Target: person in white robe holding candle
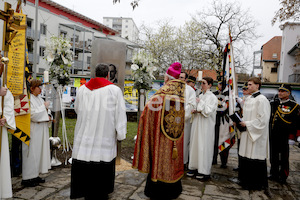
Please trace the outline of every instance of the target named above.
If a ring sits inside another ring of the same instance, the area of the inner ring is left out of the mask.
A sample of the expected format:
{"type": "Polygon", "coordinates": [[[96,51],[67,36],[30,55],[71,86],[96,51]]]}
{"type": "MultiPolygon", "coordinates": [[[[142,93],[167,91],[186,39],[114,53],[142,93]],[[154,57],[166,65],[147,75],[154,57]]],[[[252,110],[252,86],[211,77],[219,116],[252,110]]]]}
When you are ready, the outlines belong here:
{"type": "Polygon", "coordinates": [[[22,142],[22,180],[21,184],[27,187],[32,187],[36,186],[40,183],[44,183],[45,179],[39,177],[39,173],[48,173],[48,170],[51,169],[50,153],[49,132],[48,122],[52,119],[49,111],[47,109],[49,105],[49,102],[44,102],[40,95],[42,82],[40,80],[32,79],[30,83],[30,90],[32,95],[30,97],[31,116],[30,133],[30,144],[29,146],[22,142]]]}

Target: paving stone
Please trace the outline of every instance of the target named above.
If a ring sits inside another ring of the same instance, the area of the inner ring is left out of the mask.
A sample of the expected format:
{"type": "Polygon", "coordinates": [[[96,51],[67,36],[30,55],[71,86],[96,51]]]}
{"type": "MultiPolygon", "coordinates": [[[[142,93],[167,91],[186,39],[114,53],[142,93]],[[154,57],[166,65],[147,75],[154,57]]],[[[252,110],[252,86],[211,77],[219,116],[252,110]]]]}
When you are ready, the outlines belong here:
{"type": "Polygon", "coordinates": [[[245,200],[250,199],[249,196],[249,191],[245,190],[240,190],[235,188],[231,188],[221,187],[213,185],[207,185],[205,186],[204,195],[218,196],[223,198],[224,197],[231,199],[235,198],[236,199],[241,199],[245,200]]]}
{"type": "Polygon", "coordinates": [[[115,183],[115,185],[114,192],[110,195],[110,199],[113,200],[128,199],[137,189],[137,187],[131,185],[127,185],[118,183],[115,183]]]}
{"type": "Polygon", "coordinates": [[[129,200],[148,200],[151,199],[147,197],[144,193],[145,186],[142,186],[138,188],[129,198],[129,200]]]}
{"type": "Polygon", "coordinates": [[[198,200],[201,199],[197,196],[194,196],[183,194],[182,194],[175,200],[198,200]]]}
{"type": "Polygon", "coordinates": [[[260,200],[268,200],[269,198],[265,195],[263,191],[251,191],[250,194],[250,199],[255,200],[259,199],[260,200]]]}
{"type": "Polygon", "coordinates": [[[51,179],[49,176],[49,179],[46,179],[46,182],[42,184],[39,184],[44,187],[49,187],[54,188],[61,189],[69,185],[70,185],[70,177],[64,178],[51,177],[51,179]]]}
{"type": "Polygon", "coordinates": [[[202,192],[204,189],[204,183],[201,182],[197,180],[194,180],[190,178],[183,178],[182,181],[182,185],[183,189],[182,194],[191,195],[191,196],[200,197],[202,196],[202,192]]]}
{"type": "Polygon", "coordinates": [[[120,183],[127,184],[135,186],[137,186],[141,185],[144,180],[146,179],[147,175],[148,174],[141,173],[136,170],[128,170],[128,171],[121,173],[117,176],[115,182],[120,183]]]}
{"type": "Polygon", "coordinates": [[[44,189],[45,188],[40,187],[42,186],[38,186],[36,187],[31,187],[31,188],[29,187],[25,188],[22,190],[20,190],[20,191],[13,194],[13,197],[25,199],[29,199],[34,198],[35,195],[40,191],[44,189]]]}

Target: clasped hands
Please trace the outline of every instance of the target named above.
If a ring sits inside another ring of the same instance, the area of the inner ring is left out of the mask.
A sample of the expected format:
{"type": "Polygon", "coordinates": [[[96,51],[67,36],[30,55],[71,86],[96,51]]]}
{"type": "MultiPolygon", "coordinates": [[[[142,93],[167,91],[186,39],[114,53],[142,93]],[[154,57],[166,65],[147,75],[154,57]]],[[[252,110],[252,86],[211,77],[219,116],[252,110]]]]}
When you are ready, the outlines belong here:
{"type": "Polygon", "coordinates": [[[6,118],[4,117],[0,119],[0,126],[4,126],[6,122],[6,118]]]}

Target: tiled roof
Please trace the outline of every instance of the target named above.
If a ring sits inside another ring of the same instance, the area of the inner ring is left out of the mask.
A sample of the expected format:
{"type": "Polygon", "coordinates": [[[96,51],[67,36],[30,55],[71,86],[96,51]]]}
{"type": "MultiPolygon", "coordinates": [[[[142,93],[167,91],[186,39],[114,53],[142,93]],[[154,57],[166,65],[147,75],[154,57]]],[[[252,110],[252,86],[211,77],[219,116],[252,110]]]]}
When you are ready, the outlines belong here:
{"type": "Polygon", "coordinates": [[[217,72],[214,70],[206,70],[192,69],[193,70],[188,71],[190,70],[186,70],[186,71],[188,74],[189,75],[193,76],[197,78],[198,76],[198,71],[203,71],[203,75],[201,76],[205,77],[207,76],[213,78],[213,80],[217,80],[217,72]]]}

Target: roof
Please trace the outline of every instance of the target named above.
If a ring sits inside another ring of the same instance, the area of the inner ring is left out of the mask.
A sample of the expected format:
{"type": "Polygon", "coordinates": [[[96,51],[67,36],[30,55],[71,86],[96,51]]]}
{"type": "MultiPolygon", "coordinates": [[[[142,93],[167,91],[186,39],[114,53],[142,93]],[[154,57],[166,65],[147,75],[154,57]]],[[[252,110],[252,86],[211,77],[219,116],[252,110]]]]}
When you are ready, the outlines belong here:
{"type": "Polygon", "coordinates": [[[189,75],[193,76],[197,78],[198,76],[198,71],[202,71],[203,72],[202,77],[210,77],[214,80],[217,80],[217,72],[214,70],[205,70],[191,69],[193,70],[188,71],[190,70],[185,70],[188,74],[189,75]]]}
{"type": "Polygon", "coordinates": [[[282,36],[274,36],[273,38],[268,41],[268,42],[263,45],[262,46],[262,60],[265,61],[278,61],[280,60],[281,50],[281,46],[282,36]],[[273,54],[275,53],[277,54],[277,58],[273,58],[273,54]]]}
{"type": "MultiPolygon", "coordinates": [[[[95,29],[109,35],[114,35],[119,34],[119,32],[96,21],[81,14],[63,6],[57,3],[50,0],[40,0],[39,5],[39,7],[42,7],[48,10],[52,13],[66,17],[72,21],[81,23],[85,26],[95,29]]],[[[29,2],[33,4],[35,4],[35,0],[26,0],[29,2]]]]}
{"type": "Polygon", "coordinates": [[[290,26],[300,26],[300,23],[298,22],[287,22],[283,24],[278,27],[282,30],[284,30],[285,27],[290,26]]]}

